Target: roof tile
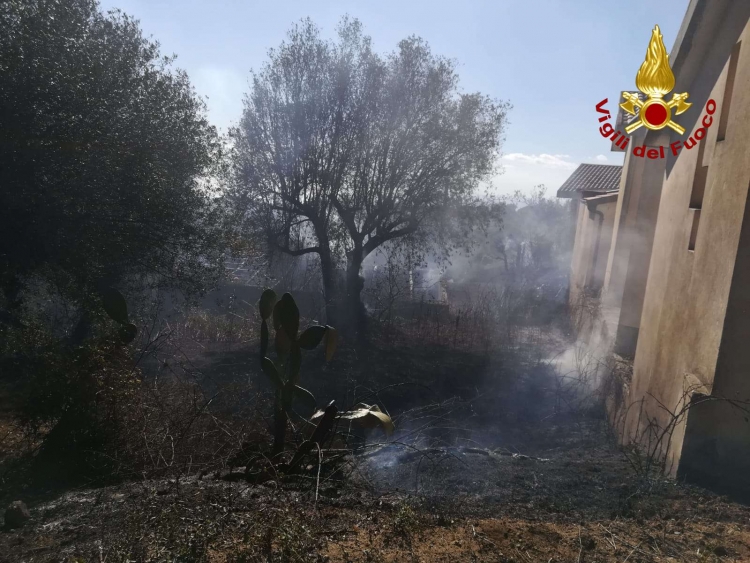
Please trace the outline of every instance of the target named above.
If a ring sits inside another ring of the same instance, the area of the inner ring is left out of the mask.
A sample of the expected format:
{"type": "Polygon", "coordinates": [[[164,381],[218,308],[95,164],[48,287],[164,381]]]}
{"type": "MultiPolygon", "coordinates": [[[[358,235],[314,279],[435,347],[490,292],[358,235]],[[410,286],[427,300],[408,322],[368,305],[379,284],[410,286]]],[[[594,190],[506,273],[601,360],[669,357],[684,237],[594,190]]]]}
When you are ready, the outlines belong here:
{"type": "Polygon", "coordinates": [[[579,192],[587,191],[601,193],[615,192],[619,190],[620,179],[623,166],[617,165],[589,164],[580,164],[578,167],[557,191],[557,197],[566,198],[572,198],[579,192]]]}

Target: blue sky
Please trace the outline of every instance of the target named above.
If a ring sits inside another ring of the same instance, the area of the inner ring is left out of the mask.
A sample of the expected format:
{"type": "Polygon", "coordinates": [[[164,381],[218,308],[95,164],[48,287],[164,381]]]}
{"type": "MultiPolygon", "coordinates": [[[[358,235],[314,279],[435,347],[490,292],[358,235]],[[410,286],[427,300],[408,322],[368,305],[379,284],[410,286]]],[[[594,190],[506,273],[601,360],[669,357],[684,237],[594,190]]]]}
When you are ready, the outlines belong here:
{"type": "Polygon", "coordinates": [[[239,119],[250,70],[260,68],[270,47],[278,46],[294,21],[309,16],[331,37],[339,18],[346,13],[361,20],[377,51],[390,52],[402,38],[414,34],[428,40],[434,52],[458,60],[462,89],[479,92],[513,103],[501,160],[505,172],[492,180],[499,194],[546,184],[550,196],[580,162],[622,163],[622,153],[610,153],[608,141],[599,136],[595,105],[606,96],[614,114],[620,90],[634,89],[635,74],[643,61],[653,25],[660,24],[666,47],[670,52],[689,0],[462,0],[281,0],[261,2],[253,0],[102,0],[103,9],[117,7],[140,20],[143,31],[161,43],[163,54],[178,54],[177,65],[187,71],[199,95],[208,96],[209,118],[222,131],[239,119]]]}

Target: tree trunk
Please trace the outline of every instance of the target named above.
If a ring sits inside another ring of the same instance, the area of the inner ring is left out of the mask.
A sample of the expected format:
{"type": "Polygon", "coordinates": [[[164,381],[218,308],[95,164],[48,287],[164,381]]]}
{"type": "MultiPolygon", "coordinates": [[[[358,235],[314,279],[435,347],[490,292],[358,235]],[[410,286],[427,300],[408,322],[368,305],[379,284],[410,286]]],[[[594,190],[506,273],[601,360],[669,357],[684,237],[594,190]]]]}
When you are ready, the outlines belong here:
{"type": "Polygon", "coordinates": [[[339,321],[337,313],[338,311],[338,291],[335,268],[332,258],[328,252],[322,251],[320,254],[322,277],[325,301],[326,320],[326,324],[336,327],[339,321]]]}
{"type": "Polygon", "coordinates": [[[360,274],[360,270],[365,256],[362,247],[358,245],[347,255],[346,290],[346,315],[347,327],[354,331],[358,338],[363,339],[366,333],[366,324],[367,320],[366,311],[361,299],[361,295],[364,285],[364,279],[360,274]]]}

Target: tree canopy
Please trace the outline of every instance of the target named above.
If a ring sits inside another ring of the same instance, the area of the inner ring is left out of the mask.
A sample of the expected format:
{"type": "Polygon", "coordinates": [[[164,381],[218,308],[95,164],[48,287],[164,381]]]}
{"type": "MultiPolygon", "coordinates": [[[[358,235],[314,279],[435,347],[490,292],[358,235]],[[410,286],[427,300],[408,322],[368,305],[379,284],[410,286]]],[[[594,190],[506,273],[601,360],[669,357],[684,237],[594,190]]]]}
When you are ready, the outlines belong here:
{"type": "Polygon", "coordinates": [[[446,251],[467,241],[469,233],[488,215],[474,212],[481,207],[475,190],[491,176],[500,149],[508,105],[479,94],[460,92],[455,62],[433,54],[425,41],[413,36],[400,42],[396,51],[384,56],[375,52],[359,21],[344,18],[339,26],[337,42],[323,39],[318,28],[308,19],[295,26],[278,49],[269,51],[269,61],[253,76],[251,92],[246,97],[243,119],[233,131],[235,183],[233,196],[247,228],[266,239],[274,249],[295,256],[312,253],[319,255],[327,304],[338,300],[336,270],[346,268],[345,284],[348,309],[359,308],[362,283],[359,273],[364,257],[390,241],[409,240],[424,250],[446,251]]]}
{"type": "Polygon", "coordinates": [[[95,285],[128,279],[198,291],[218,272],[217,242],[219,238],[216,201],[203,181],[216,162],[221,147],[215,129],[206,121],[204,104],[195,94],[184,72],[171,70],[173,59],[160,56],[158,44],[144,38],[136,21],[119,12],[101,13],[95,0],[20,0],[0,3],[0,275],[7,308],[18,306],[24,285],[35,276],[54,283],[68,297],[81,302],[95,285]]]}

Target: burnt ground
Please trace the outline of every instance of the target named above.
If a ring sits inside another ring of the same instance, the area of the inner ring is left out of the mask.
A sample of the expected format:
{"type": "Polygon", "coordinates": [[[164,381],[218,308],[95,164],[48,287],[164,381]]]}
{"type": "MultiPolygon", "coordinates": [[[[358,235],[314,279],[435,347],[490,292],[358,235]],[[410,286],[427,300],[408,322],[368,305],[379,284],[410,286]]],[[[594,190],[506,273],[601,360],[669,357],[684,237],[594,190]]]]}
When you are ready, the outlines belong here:
{"type": "MultiPolygon", "coordinates": [[[[303,474],[259,484],[247,483],[239,473],[189,471],[167,478],[149,478],[96,488],[85,487],[35,494],[30,490],[5,491],[4,498],[24,498],[33,516],[26,528],[0,532],[0,561],[339,561],[518,561],[641,561],[750,561],[750,508],[704,490],[635,471],[629,456],[616,448],[596,404],[566,391],[549,362],[542,360],[564,347],[564,339],[544,334],[541,354],[538,332],[516,339],[514,349],[489,350],[403,339],[356,349],[343,346],[335,362],[326,365],[316,352],[304,359],[303,382],[323,403],[334,397],[340,405],[377,401],[392,413],[398,430],[388,441],[377,431],[354,440],[355,455],[327,456],[319,469],[317,459],[310,459],[303,474]]],[[[241,383],[257,391],[260,410],[269,392],[252,366],[258,360],[253,347],[204,350],[189,362],[211,395],[224,384],[233,389],[241,383]]]]}
{"type": "Polygon", "coordinates": [[[645,480],[634,475],[620,455],[601,445],[579,443],[540,459],[479,450],[432,452],[434,464],[417,455],[394,460],[384,454],[358,461],[363,477],[337,481],[324,473],[315,500],[315,467],[305,480],[254,485],[241,481],[229,482],[208,476],[184,478],[181,482],[151,481],[70,492],[32,506],[32,522],[23,530],[0,533],[0,561],[446,561],[750,561],[750,509],[696,488],[665,481],[645,480]],[[385,456],[392,465],[384,469],[369,466],[374,459],[379,466],[385,456]],[[421,464],[419,490],[415,492],[415,474],[421,464]]]}

